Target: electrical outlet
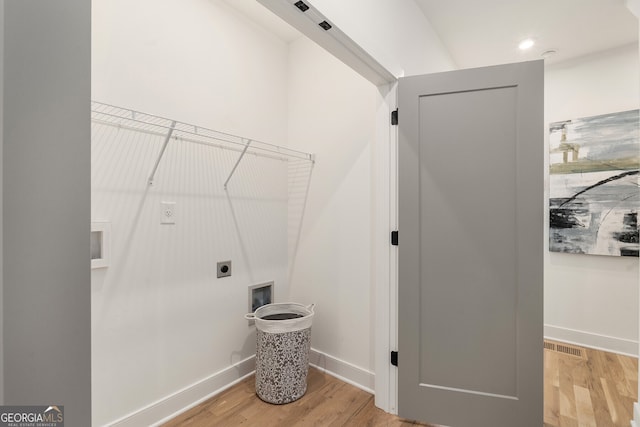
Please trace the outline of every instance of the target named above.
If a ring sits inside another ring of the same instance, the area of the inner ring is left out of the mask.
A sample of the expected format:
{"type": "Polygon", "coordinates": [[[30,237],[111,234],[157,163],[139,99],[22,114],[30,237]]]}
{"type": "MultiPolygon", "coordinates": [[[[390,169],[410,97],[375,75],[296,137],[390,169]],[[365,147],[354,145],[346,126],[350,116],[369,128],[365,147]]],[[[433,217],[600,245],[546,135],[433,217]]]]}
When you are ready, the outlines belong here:
{"type": "Polygon", "coordinates": [[[175,224],[175,210],[176,202],[161,202],[161,224],[175,224]]]}
{"type": "Polygon", "coordinates": [[[217,278],[219,278],[231,276],[231,261],[230,260],[228,261],[217,262],[217,278]]]}

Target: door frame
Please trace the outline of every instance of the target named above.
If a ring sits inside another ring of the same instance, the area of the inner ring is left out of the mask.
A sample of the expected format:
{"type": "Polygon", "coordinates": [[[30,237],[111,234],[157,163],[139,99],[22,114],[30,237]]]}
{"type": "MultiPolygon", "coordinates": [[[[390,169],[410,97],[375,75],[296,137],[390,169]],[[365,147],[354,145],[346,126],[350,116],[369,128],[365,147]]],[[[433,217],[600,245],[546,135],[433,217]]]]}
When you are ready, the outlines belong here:
{"type": "Polygon", "coordinates": [[[398,319],[398,254],[397,247],[390,244],[390,232],[398,229],[398,176],[397,172],[398,136],[398,127],[391,124],[391,112],[397,108],[397,81],[386,85],[378,86],[379,95],[376,118],[374,177],[373,186],[375,190],[374,235],[373,262],[374,296],[375,300],[373,334],[374,340],[375,406],[389,413],[397,414],[397,367],[390,364],[390,352],[397,351],[398,319]]]}

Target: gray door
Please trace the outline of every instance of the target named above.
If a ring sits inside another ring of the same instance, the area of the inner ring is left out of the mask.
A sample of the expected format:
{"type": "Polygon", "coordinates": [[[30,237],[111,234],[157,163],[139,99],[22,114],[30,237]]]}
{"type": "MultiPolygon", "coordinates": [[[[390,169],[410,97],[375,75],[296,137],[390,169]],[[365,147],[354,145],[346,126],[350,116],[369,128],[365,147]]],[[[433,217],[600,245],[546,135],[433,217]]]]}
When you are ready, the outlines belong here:
{"type": "Polygon", "coordinates": [[[398,413],[401,417],[455,427],[540,427],[543,423],[543,146],[543,62],[537,61],[403,78],[399,83],[399,319],[398,413]]]}

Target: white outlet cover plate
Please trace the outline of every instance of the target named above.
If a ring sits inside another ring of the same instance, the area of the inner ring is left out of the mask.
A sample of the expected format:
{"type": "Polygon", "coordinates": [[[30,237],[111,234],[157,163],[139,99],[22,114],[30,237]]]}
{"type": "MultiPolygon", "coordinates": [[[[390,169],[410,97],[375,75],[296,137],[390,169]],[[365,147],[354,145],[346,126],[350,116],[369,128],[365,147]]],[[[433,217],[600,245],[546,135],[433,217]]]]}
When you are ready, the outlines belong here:
{"type": "Polygon", "coordinates": [[[176,202],[161,202],[161,224],[175,224],[175,216],[176,210],[175,212],[176,202]]]}

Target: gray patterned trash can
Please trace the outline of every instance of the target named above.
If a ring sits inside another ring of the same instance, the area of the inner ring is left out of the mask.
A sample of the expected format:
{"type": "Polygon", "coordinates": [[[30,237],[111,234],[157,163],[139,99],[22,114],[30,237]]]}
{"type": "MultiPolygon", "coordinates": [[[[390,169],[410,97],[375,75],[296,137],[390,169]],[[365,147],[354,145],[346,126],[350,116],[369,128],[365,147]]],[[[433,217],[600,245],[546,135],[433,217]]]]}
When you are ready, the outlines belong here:
{"type": "Polygon", "coordinates": [[[306,393],[312,318],[314,314],[313,305],[307,306],[295,303],[276,303],[262,306],[253,313],[249,313],[244,317],[250,320],[255,320],[257,331],[257,346],[255,384],[258,397],[264,401],[275,404],[283,404],[292,402],[302,397],[306,393]]]}

